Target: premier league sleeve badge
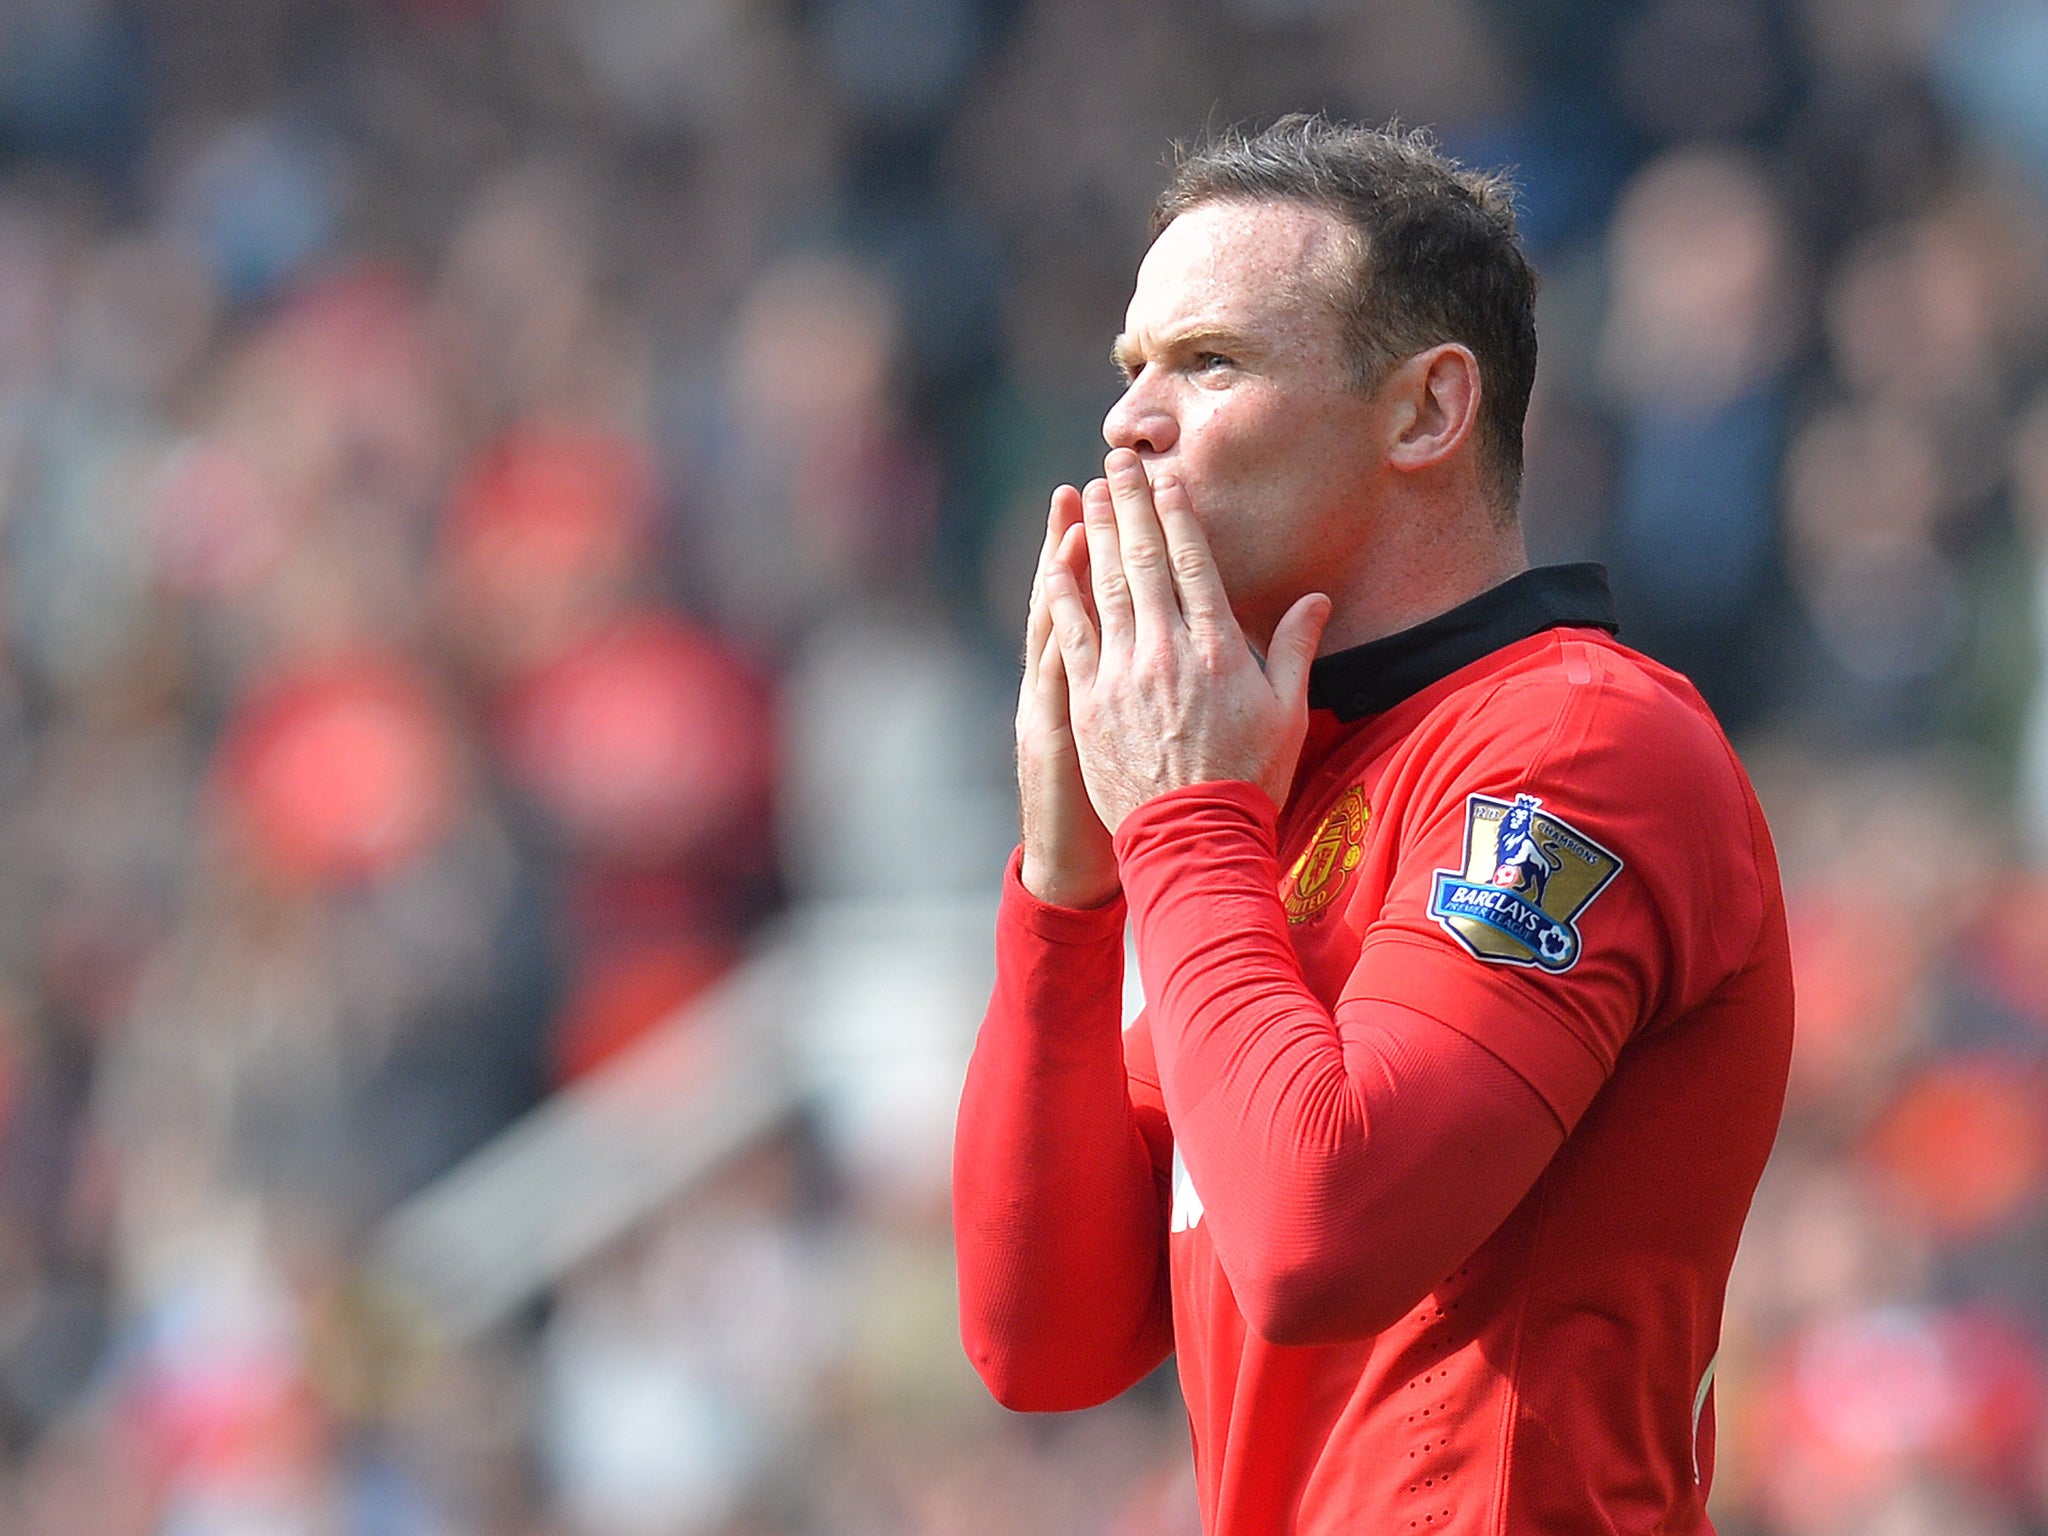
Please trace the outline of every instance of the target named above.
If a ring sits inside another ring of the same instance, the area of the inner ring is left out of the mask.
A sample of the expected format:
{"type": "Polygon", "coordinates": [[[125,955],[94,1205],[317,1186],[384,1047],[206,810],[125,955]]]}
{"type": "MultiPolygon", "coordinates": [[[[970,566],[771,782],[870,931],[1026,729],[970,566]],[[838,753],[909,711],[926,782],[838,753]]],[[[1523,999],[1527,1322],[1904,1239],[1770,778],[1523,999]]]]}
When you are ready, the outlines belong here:
{"type": "Polygon", "coordinates": [[[1570,969],[1582,951],[1577,919],[1623,867],[1623,860],[1545,809],[1538,797],[1519,793],[1512,803],[1477,794],[1468,798],[1462,869],[1436,871],[1430,910],[1436,921],[1478,959],[1491,963],[1536,967],[1555,974],[1570,969]]]}

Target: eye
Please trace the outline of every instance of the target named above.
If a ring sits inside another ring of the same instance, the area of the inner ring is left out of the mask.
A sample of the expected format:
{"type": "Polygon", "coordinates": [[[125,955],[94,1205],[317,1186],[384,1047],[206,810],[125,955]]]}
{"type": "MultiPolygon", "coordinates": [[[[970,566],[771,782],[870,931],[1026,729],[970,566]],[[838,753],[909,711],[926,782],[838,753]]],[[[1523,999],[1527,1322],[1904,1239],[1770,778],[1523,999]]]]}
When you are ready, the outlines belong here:
{"type": "Polygon", "coordinates": [[[1193,371],[1200,373],[1226,369],[1234,366],[1233,360],[1227,355],[1212,351],[1202,351],[1194,354],[1192,360],[1193,371]]]}

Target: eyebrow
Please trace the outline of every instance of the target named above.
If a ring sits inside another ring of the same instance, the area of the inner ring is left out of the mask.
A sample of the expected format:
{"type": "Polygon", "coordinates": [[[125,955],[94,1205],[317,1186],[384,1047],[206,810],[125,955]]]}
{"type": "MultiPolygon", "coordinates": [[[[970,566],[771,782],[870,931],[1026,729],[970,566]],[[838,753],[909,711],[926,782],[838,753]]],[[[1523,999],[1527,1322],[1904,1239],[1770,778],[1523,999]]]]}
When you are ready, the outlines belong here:
{"type": "MultiPolygon", "coordinates": [[[[1246,340],[1239,334],[1214,325],[1195,325],[1183,330],[1168,332],[1158,343],[1157,351],[1166,352],[1213,348],[1233,353],[1245,350],[1246,340]]],[[[1113,365],[1127,375],[1134,372],[1139,353],[1135,341],[1127,334],[1119,334],[1112,345],[1110,354],[1113,365]]]]}

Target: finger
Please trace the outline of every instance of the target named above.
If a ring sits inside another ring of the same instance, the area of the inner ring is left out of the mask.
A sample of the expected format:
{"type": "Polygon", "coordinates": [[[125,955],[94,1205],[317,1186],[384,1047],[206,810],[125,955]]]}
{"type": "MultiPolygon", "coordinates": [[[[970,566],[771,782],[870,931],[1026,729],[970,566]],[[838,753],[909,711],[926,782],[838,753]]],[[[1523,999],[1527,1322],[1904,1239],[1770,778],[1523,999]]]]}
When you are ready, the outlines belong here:
{"type": "Polygon", "coordinates": [[[1167,548],[1169,569],[1175,586],[1177,600],[1190,629],[1235,634],[1237,626],[1207,539],[1195,516],[1187,490],[1177,477],[1166,473],[1153,486],[1153,499],[1167,548]]]}
{"type": "Polygon", "coordinates": [[[1168,546],[1153,499],[1153,493],[1140,456],[1128,449],[1116,449],[1106,457],[1105,466],[1118,537],[1120,553],[1137,625],[1142,628],[1174,622],[1179,619],[1179,607],[1168,562],[1168,546]]]}
{"type": "Polygon", "coordinates": [[[1032,595],[1035,601],[1039,595],[1044,573],[1057,556],[1062,543],[1068,533],[1079,526],[1081,519],[1081,493],[1072,486],[1063,484],[1055,488],[1050,500],[1045,532],[1033,574],[1032,595]]]}
{"type": "MultiPolygon", "coordinates": [[[[1116,518],[1107,481],[1099,479],[1090,482],[1083,492],[1084,524],[1089,559],[1088,584],[1093,597],[1096,620],[1104,644],[1120,639],[1127,643],[1135,624],[1130,591],[1122,562],[1116,518]]],[[[1074,658],[1071,652],[1067,657],[1071,669],[1074,658]]]]}
{"type": "Polygon", "coordinates": [[[1021,752],[1034,742],[1043,745],[1056,742],[1072,730],[1068,715],[1068,690],[1057,637],[1048,629],[1044,644],[1027,662],[1028,681],[1020,696],[1017,723],[1017,742],[1021,752]]]}
{"type": "Polygon", "coordinates": [[[1081,492],[1072,485],[1063,484],[1056,488],[1052,496],[1048,524],[1048,548],[1055,553],[1070,532],[1080,527],[1083,517],[1081,492]]]}
{"type": "Polygon", "coordinates": [[[1310,670],[1332,609],[1331,599],[1322,593],[1310,593],[1298,599],[1281,619],[1267,652],[1266,677],[1276,696],[1291,707],[1305,708],[1310,670]]]}
{"type": "Polygon", "coordinates": [[[1078,520],[1064,535],[1058,553],[1059,562],[1074,575],[1081,598],[1089,613],[1090,621],[1099,627],[1099,617],[1094,606],[1090,579],[1091,563],[1085,528],[1078,520]]]}
{"type": "Polygon", "coordinates": [[[1065,680],[1085,688],[1092,682],[1098,664],[1102,640],[1083,598],[1079,577],[1067,562],[1057,559],[1046,571],[1045,589],[1051,614],[1052,639],[1061,652],[1065,680]]]}
{"type": "Polygon", "coordinates": [[[1040,700],[1050,713],[1050,717],[1059,721],[1064,725],[1068,725],[1069,689],[1061,650],[1056,636],[1049,633],[1038,664],[1038,688],[1040,700]]]}
{"type": "Polygon", "coordinates": [[[1058,555],[1063,541],[1079,525],[1081,517],[1081,495],[1072,485],[1061,485],[1052,492],[1045,535],[1034,572],[1024,649],[1024,666],[1027,689],[1033,680],[1050,634],[1050,612],[1043,595],[1044,572],[1058,555]]]}

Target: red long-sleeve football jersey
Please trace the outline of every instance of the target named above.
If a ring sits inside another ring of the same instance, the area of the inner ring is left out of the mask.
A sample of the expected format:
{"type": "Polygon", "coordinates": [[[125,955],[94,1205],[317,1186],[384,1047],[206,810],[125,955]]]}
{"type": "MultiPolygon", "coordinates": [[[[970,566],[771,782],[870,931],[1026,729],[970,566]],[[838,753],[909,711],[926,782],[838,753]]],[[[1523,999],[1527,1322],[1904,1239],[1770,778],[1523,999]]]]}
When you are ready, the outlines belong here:
{"type": "Polygon", "coordinates": [[[1010,871],[997,932],[998,983],[963,1094],[955,1159],[955,1208],[965,1346],[995,1395],[1016,1408],[1063,1409],[1104,1401],[1176,1351],[1209,1535],[1702,1533],[1713,1464],[1712,1383],[1726,1273],[1779,1116],[1791,1041],[1791,983],[1782,899],[1767,829],[1746,777],[1710,713],[1685,680],[1615,643],[1604,576],[1595,566],[1533,570],[1423,626],[1316,662],[1309,736],[1285,807],[1236,782],[1178,789],[1133,812],[1116,836],[1125,900],[1085,913],[1036,903],[1010,871]],[[1129,918],[1148,1006],[1127,1030],[1120,1016],[1123,932],[1129,918]]]}

